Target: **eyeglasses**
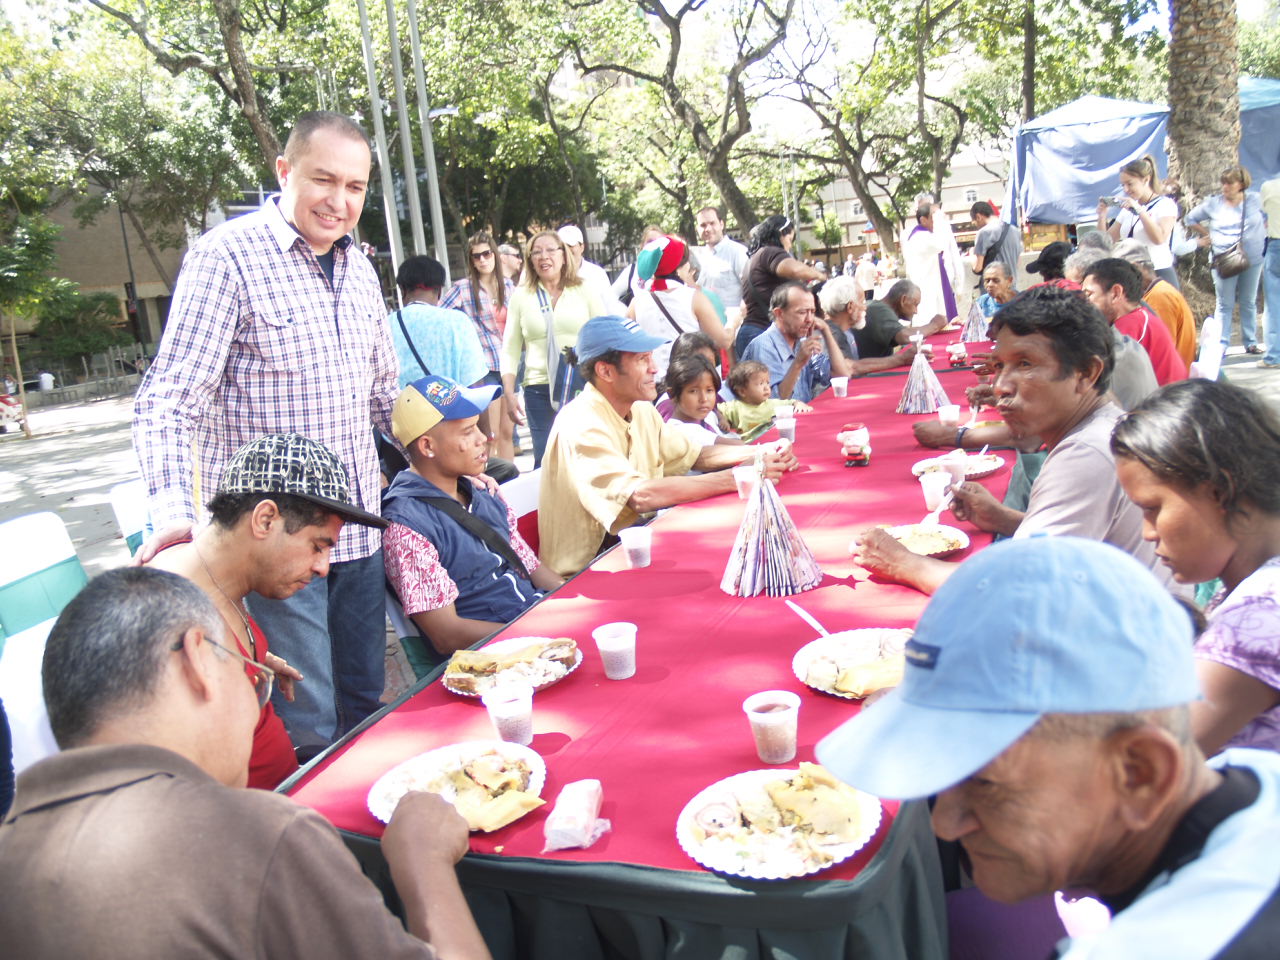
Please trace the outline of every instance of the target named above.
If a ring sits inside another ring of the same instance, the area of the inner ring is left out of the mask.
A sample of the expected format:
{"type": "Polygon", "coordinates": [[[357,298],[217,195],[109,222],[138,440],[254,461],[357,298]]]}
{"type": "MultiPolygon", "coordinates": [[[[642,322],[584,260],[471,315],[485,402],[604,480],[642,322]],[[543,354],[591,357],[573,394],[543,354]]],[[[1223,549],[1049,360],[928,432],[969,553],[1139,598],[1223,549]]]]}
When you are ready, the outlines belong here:
{"type": "Polygon", "coordinates": [[[536,248],[531,251],[531,258],[553,258],[564,253],[564,248],[556,247],[554,248],[536,248]]]}
{"type": "Polygon", "coordinates": [[[492,258],[494,255],[492,250],[487,249],[482,251],[475,251],[471,253],[472,260],[478,261],[492,258]]]}
{"type": "MultiPolygon", "coordinates": [[[[260,709],[265,708],[273,690],[276,674],[272,669],[237,652],[205,636],[206,641],[213,646],[238,659],[247,666],[254,668],[254,672],[248,675],[250,680],[254,687],[260,709]]],[[[171,652],[176,652],[182,649],[183,641],[179,640],[170,647],[171,652]]]]}

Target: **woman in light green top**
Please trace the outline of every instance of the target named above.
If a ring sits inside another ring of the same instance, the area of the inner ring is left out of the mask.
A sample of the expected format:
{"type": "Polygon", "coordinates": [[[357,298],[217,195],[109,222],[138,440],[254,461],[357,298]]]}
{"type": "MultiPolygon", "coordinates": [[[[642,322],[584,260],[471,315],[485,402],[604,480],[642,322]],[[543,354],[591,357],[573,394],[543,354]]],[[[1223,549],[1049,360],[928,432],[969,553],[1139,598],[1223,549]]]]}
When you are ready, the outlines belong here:
{"type": "Polygon", "coordinates": [[[567,256],[565,245],[554,231],[541,231],[530,240],[527,251],[528,264],[523,283],[510,297],[500,365],[500,369],[508,413],[516,423],[528,422],[534,448],[535,469],[540,465],[555,413],[551,405],[548,377],[548,316],[552,319],[554,348],[557,354],[565,347],[575,347],[579,330],[589,319],[606,313],[598,295],[580,281],[572,258],[567,256]],[[523,403],[516,391],[516,376],[523,353],[524,360],[523,403]]]}

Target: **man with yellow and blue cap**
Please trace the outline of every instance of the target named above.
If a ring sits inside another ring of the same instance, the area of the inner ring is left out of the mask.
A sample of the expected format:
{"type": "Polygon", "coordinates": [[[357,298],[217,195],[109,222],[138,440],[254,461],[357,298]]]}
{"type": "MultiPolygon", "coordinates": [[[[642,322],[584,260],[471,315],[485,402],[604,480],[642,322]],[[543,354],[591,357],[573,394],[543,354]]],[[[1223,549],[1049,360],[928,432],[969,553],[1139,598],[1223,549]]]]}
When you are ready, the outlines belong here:
{"type": "Polygon", "coordinates": [[[427,643],[406,645],[417,666],[430,667],[491,634],[520,615],[563,580],[541,564],[517,530],[514,514],[499,494],[477,486],[469,479],[485,472],[488,440],[477,424],[482,413],[502,389],[495,385],[466,389],[447,377],[428,376],[412,382],[399,394],[392,411],[393,431],[406,452],[411,466],[399,474],[383,494],[383,517],[391,523],[384,537],[384,561],[388,577],[407,614],[427,638],[427,643]]]}

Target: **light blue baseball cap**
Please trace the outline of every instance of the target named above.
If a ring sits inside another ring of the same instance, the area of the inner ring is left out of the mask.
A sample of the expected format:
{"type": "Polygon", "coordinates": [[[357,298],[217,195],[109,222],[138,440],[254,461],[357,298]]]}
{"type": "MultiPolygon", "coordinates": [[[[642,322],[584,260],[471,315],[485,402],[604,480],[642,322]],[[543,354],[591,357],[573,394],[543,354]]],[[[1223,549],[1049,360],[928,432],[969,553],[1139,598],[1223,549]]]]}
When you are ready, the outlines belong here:
{"type": "Polygon", "coordinates": [[[821,740],[816,747],[818,761],[840,779],[879,798],[910,799],[938,793],[980,770],[1028,731],[1044,713],[1138,712],[1186,704],[1200,697],[1193,659],[1193,628],[1190,617],[1142,564],[1125,552],[1102,542],[1072,537],[1037,537],[994,544],[961,564],[930,601],[907,644],[904,680],[899,687],[821,740]]]}
{"type": "Polygon", "coordinates": [[[668,341],[660,337],[653,336],[643,331],[635,320],[613,315],[593,317],[579,331],[575,351],[580,363],[593,359],[613,350],[631,353],[641,353],[651,351],[668,341]]]}

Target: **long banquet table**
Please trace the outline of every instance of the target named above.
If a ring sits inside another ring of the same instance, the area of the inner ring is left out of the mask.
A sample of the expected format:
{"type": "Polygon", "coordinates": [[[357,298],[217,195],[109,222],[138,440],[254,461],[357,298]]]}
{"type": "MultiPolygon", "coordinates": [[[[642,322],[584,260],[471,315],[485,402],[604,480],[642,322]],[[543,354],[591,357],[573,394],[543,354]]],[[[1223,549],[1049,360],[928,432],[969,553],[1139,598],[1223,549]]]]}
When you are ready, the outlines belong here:
{"type": "MultiPolygon", "coordinates": [[[[852,859],[801,880],[756,882],[707,872],[684,853],[675,839],[676,816],[692,796],[720,778],[761,767],[740,702],[750,693],[777,687],[801,695],[798,760],[812,760],[816,740],[858,711],[859,704],[810,690],[792,674],[791,656],[815,635],[776,597],[728,597],[719,584],[745,505],[731,493],[664,512],[653,521],[653,563],[630,571],[620,550],[611,551],[496,636],[569,636],[580,644],[585,660],[576,673],[535,695],[533,748],[547,761],[546,806],[491,834],[475,834],[458,871],[478,922],[497,958],[877,957],[918,960],[946,955],[945,923],[936,851],[924,804],[884,802],[882,824],[873,839],[852,859]],[[611,830],[591,849],[542,854],[544,820],[562,785],[583,778],[601,779],[611,830]],[[637,674],[627,681],[608,681],[589,635],[596,625],[626,619],[639,625],[637,674]]],[[[819,397],[814,413],[798,417],[796,449],[803,466],[778,484],[782,499],[826,575],[816,589],[794,597],[830,630],[914,624],[927,599],[908,587],[874,580],[850,560],[847,547],[856,531],[872,524],[917,522],[925,511],[910,465],[929,454],[913,442],[910,417],[893,413],[906,378],[899,374],[852,380],[848,398],[819,397]],[[874,449],[870,466],[846,468],[834,438],[843,423],[866,422],[874,449]]],[[[383,827],[366,808],[367,790],[385,770],[414,755],[452,742],[493,737],[480,702],[448,693],[432,676],[344,739],[282,788],[337,825],[366,870],[395,903],[377,845],[383,827]]],[[[948,370],[941,358],[933,365],[951,396],[961,401],[972,372],[948,370]]],[[[1009,464],[984,482],[999,497],[1008,483],[1009,464]]],[[[976,550],[991,538],[967,527],[976,550]]]]}

